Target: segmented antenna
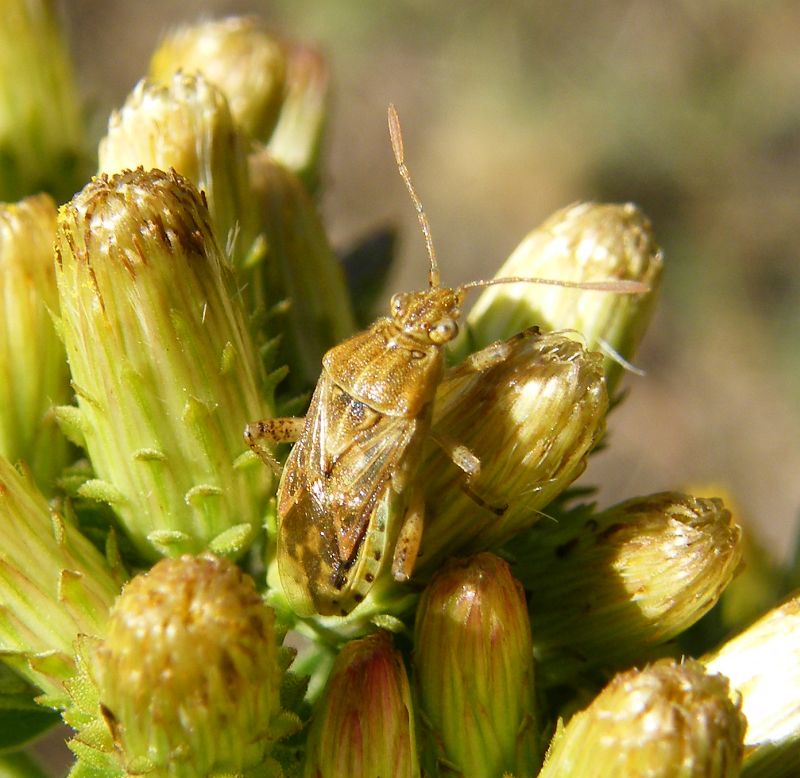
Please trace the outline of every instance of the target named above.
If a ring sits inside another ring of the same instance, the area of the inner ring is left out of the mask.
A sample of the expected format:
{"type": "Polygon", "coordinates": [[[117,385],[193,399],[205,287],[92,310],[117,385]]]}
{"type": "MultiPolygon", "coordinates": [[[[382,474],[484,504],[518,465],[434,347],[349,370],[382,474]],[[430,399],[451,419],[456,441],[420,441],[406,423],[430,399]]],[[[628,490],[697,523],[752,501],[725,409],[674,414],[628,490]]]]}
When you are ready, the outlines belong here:
{"type": "Polygon", "coordinates": [[[644,294],[650,292],[650,285],[640,281],[621,279],[602,281],[585,281],[581,282],[533,277],[516,277],[512,276],[469,282],[459,287],[463,290],[486,287],[495,285],[519,283],[529,283],[592,291],[614,292],[621,294],[644,294]]]}
{"type": "Polygon", "coordinates": [[[399,118],[394,105],[390,104],[388,108],[388,123],[392,147],[399,172],[410,195],[417,214],[418,220],[423,232],[430,264],[429,277],[429,287],[435,288],[440,286],[440,274],[430,226],[422,204],[415,190],[411,180],[410,173],[404,161],[404,153],[402,135],[399,118]]]}

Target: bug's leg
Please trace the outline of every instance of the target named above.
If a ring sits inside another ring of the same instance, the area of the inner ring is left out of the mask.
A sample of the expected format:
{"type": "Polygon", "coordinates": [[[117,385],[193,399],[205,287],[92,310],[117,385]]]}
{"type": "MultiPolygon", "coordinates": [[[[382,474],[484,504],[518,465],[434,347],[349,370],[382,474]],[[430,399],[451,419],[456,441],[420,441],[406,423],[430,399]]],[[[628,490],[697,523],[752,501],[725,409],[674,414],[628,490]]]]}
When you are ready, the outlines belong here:
{"type": "Polygon", "coordinates": [[[432,439],[447,455],[455,465],[465,473],[466,479],[461,485],[462,490],[479,506],[499,516],[503,515],[507,509],[507,505],[498,506],[490,503],[478,494],[472,487],[472,483],[480,476],[481,468],[481,461],[470,449],[447,438],[437,433],[431,435],[432,439]]]}
{"type": "Polygon", "coordinates": [[[511,353],[512,347],[509,341],[499,341],[489,345],[482,349],[467,356],[462,363],[462,367],[466,366],[474,372],[483,372],[497,365],[506,360],[511,353]]]}
{"type": "Polygon", "coordinates": [[[421,490],[415,489],[412,494],[396,543],[392,563],[392,575],[397,582],[407,582],[411,576],[418,556],[422,536],[424,519],[424,498],[421,490]]]}
{"type": "Polygon", "coordinates": [[[260,420],[247,424],[244,430],[244,437],[249,447],[274,471],[277,476],[281,475],[282,467],[264,443],[287,443],[296,442],[301,436],[304,425],[304,417],[286,417],[280,418],[260,420]]]}

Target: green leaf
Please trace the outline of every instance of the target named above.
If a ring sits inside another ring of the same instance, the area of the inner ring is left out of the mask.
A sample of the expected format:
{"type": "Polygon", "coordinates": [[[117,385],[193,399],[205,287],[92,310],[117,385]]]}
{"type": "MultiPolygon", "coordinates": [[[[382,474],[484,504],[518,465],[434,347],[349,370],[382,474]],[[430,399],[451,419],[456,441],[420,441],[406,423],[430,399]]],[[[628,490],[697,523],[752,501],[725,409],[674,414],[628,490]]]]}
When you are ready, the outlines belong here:
{"type": "Polygon", "coordinates": [[[0,757],[0,778],[46,778],[46,775],[35,761],[31,757],[24,753],[16,753],[0,757]]]}
{"type": "Polygon", "coordinates": [[[55,726],[60,722],[60,716],[55,712],[40,708],[26,710],[18,709],[0,710],[0,753],[17,750],[55,726]]]}
{"type": "MultiPolygon", "coordinates": [[[[4,664],[0,663],[0,753],[16,750],[58,724],[61,717],[54,711],[43,708],[35,703],[33,698],[41,692],[20,677],[4,664]]],[[[0,766],[0,776],[5,776],[2,768],[0,766]]]]}

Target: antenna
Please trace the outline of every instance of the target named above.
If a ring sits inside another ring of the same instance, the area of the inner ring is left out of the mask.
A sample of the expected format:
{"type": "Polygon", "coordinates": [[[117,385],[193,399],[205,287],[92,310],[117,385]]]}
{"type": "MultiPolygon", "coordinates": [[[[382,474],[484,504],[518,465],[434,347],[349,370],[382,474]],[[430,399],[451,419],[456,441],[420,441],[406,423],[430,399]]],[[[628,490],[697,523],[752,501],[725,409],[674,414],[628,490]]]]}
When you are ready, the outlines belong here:
{"type": "Polygon", "coordinates": [[[429,277],[429,287],[434,288],[440,287],[440,274],[430,226],[422,204],[411,181],[410,173],[404,161],[404,152],[401,128],[399,118],[394,105],[390,103],[388,110],[388,123],[391,142],[398,170],[410,195],[417,214],[418,220],[423,232],[430,264],[429,277]]]}
{"type": "Polygon", "coordinates": [[[615,280],[578,282],[534,277],[503,277],[491,279],[469,282],[461,286],[462,290],[485,287],[502,284],[523,283],[528,283],[557,286],[583,290],[613,292],[624,294],[644,294],[650,292],[650,285],[640,281],[620,279],[615,280]]]}

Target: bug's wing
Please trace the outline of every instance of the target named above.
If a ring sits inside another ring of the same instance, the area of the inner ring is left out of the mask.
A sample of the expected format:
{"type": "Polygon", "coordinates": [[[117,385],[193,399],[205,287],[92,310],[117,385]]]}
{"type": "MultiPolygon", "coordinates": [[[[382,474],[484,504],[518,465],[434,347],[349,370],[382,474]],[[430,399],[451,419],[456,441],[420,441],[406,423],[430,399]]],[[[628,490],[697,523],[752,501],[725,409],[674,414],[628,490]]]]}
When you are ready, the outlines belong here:
{"type": "Polygon", "coordinates": [[[419,419],[383,416],[354,399],[324,376],[318,385],[307,418],[307,433],[295,446],[287,463],[278,496],[280,521],[278,555],[281,578],[293,607],[301,616],[317,611],[322,614],[339,613],[354,607],[357,588],[362,588],[368,572],[375,577],[383,559],[392,557],[387,546],[393,541],[387,534],[388,514],[393,497],[392,480],[419,458],[407,456],[423,438],[418,433],[419,419]],[[363,559],[366,544],[373,559],[363,559]]]}

